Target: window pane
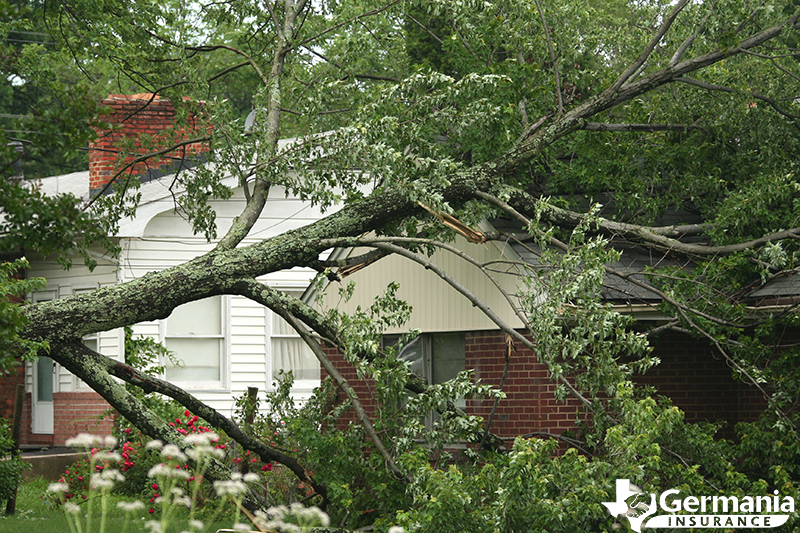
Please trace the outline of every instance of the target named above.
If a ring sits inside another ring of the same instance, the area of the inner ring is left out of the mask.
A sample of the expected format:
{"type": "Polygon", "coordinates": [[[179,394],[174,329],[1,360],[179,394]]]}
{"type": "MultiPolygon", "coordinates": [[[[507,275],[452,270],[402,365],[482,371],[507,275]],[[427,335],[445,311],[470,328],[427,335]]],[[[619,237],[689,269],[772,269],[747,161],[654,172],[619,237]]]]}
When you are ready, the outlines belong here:
{"type": "Polygon", "coordinates": [[[96,352],[98,352],[98,338],[96,337],[89,337],[91,338],[86,338],[82,339],[82,343],[87,347],[92,350],[96,352]]]}
{"type": "Polygon", "coordinates": [[[176,308],[167,319],[167,336],[184,335],[202,335],[209,336],[222,334],[221,297],[217,296],[184,304],[176,308]]]}
{"type": "MultiPolygon", "coordinates": [[[[404,344],[397,355],[397,358],[403,361],[408,361],[411,363],[410,370],[419,376],[427,379],[425,368],[423,344],[423,340],[422,336],[418,336],[404,344]]],[[[396,345],[399,340],[399,336],[393,344],[396,345]]]]}
{"type": "Polygon", "coordinates": [[[452,334],[434,334],[432,337],[432,351],[433,383],[441,383],[449,380],[455,378],[457,374],[465,369],[465,358],[464,335],[460,333],[452,334]]]}
{"type": "Polygon", "coordinates": [[[166,377],[168,381],[221,381],[220,363],[221,339],[187,338],[168,338],[166,342],[166,347],[177,355],[178,359],[184,362],[184,367],[174,367],[167,360],[166,367],[166,377]]]}
{"type": "Polygon", "coordinates": [[[299,338],[273,338],[272,342],[273,368],[273,378],[277,378],[281,369],[285,372],[292,371],[295,380],[320,380],[320,364],[310,348],[299,338]]]}
{"type": "Polygon", "coordinates": [[[37,359],[37,401],[53,402],[53,384],[54,364],[51,358],[42,356],[37,359]]]}

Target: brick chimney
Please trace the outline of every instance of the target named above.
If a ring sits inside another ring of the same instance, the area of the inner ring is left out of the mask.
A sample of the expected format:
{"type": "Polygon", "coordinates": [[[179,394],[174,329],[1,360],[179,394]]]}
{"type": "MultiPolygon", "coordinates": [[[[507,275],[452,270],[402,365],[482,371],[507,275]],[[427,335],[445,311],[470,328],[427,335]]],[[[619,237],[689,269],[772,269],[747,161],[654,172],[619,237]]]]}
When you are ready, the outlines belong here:
{"type": "MultiPolygon", "coordinates": [[[[195,108],[189,113],[188,125],[175,129],[176,110],[172,102],[157,95],[144,93],[132,95],[111,94],[101,104],[112,109],[105,121],[112,125],[112,130],[98,130],[98,139],[89,146],[90,191],[94,194],[98,193],[124,165],[132,162],[136,157],[156,151],[186,139],[201,136],[206,125],[200,115],[203,111],[203,102],[185,102],[195,108]]],[[[209,147],[207,141],[184,145],[169,153],[143,161],[137,162],[123,172],[122,177],[132,175],[144,182],[191,167],[206,160],[209,147]]]]}

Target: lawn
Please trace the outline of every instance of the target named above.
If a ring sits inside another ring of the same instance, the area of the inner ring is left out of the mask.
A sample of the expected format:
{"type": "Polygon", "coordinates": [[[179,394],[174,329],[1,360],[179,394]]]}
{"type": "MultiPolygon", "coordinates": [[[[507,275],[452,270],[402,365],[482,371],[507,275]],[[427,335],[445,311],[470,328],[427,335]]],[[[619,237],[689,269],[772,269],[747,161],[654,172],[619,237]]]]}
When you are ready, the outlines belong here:
{"type": "MultiPolygon", "coordinates": [[[[22,485],[18,491],[16,510],[16,515],[6,516],[2,512],[5,508],[4,501],[0,513],[0,533],[68,533],[72,530],[61,507],[53,504],[46,495],[49,482],[41,478],[22,485]]],[[[122,499],[114,497],[110,506],[105,529],[106,533],[149,533],[150,529],[145,526],[145,522],[154,518],[146,512],[140,511],[131,518],[115,505],[122,499]]],[[[95,533],[100,531],[100,503],[94,505],[95,511],[92,517],[91,531],[81,533],[95,533]]],[[[231,528],[231,521],[216,521],[206,525],[205,532],[214,532],[221,528],[231,528]]],[[[170,531],[181,531],[189,528],[185,525],[174,524],[170,531]]],[[[84,501],[80,507],[86,506],[84,501]]]]}

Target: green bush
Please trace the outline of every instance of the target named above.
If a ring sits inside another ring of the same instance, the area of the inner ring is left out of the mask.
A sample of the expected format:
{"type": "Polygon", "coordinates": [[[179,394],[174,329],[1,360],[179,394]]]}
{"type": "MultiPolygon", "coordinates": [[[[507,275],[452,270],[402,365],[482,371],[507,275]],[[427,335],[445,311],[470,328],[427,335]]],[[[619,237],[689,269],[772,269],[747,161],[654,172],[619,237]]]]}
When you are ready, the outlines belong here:
{"type": "Polygon", "coordinates": [[[13,448],[13,442],[10,424],[4,419],[0,419],[0,452],[2,455],[0,462],[0,501],[6,500],[12,497],[14,492],[21,483],[23,471],[29,469],[30,465],[22,461],[19,456],[13,455],[9,453],[13,448]]]}

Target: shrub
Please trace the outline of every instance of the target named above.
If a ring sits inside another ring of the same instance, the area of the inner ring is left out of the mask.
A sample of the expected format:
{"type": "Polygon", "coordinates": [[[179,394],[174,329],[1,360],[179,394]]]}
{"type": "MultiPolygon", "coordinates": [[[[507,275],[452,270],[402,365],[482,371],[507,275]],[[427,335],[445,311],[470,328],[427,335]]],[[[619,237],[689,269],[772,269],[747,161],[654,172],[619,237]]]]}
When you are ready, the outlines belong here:
{"type": "Polygon", "coordinates": [[[18,455],[10,455],[9,453],[13,448],[13,442],[10,425],[5,419],[0,419],[0,455],[0,486],[0,501],[7,500],[13,496],[15,491],[22,481],[22,472],[30,468],[30,464],[23,462],[18,455]]]}

